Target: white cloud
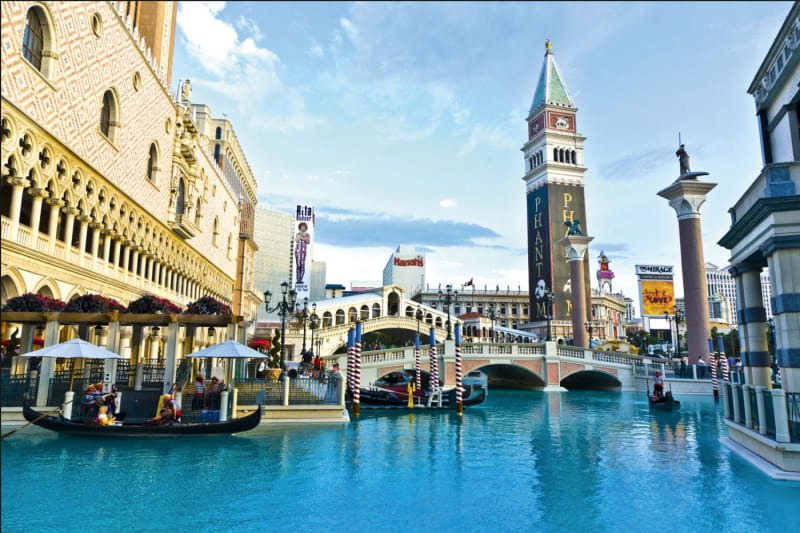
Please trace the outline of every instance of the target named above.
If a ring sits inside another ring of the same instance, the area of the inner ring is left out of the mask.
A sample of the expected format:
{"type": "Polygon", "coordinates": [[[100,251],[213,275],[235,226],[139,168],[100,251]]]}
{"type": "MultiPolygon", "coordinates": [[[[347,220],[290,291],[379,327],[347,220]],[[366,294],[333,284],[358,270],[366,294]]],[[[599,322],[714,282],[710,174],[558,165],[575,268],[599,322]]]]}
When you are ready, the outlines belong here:
{"type": "Polygon", "coordinates": [[[311,46],[307,52],[309,56],[314,57],[324,57],[324,51],[322,47],[313,39],[311,46]]]}
{"type": "Polygon", "coordinates": [[[254,40],[258,41],[263,38],[263,34],[260,29],[258,25],[250,19],[246,19],[244,16],[240,16],[236,23],[236,27],[249,32],[252,36],[254,40]]]}
{"type": "Polygon", "coordinates": [[[442,199],[439,203],[441,207],[445,208],[449,208],[453,207],[457,205],[456,201],[452,199],[442,199]]]}
{"type": "Polygon", "coordinates": [[[207,87],[226,96],[237,105],[240,111],[250,118],[249,124],[254,127],[282,131],[301,130],[323,121],[307,114],[301,92],[297,89],[283,86],[277,68],[280,62],[278,55],[265,47],[261,47],[255,42],[265,38],[260,29],[254,22],[241,17],[236,22],[235,26],[221,18],[226,2],[181,2],[177,22],[183,34],[188,52],[210,76],[205,79],[201,78],[192,80],[198,85],[207,87]],[[237,32],[237,28],[251,35],[246,37],[237,32]]]}
{"type": "Polygon", "coordinates": [[[472,127],[469,137],[458,153],[462,157],[470,153],[476,148],[480,146],[489,146],[504,150],[513,150],[519,143],[519,139],[513,137],[510,133],[509,129],[501,126],[490,126],[483,124],[478,124],[472,127]]]}
{"type": "Polygon", "coordinates": [[[344,17],[340,17],[340,25],[345,32],[348,37],[351,41],[356,41],[358,36],[358,31],[357,29],[350,20],[344,17]]]}

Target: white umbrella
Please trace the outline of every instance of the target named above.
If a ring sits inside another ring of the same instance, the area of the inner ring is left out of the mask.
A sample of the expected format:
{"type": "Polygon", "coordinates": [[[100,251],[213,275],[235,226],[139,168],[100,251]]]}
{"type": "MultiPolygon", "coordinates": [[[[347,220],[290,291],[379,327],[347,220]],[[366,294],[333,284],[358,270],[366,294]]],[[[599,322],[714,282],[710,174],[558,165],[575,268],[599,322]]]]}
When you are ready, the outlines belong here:
{"type": "MultiPolygon", "coordinates": [[[[21,357],[41,357],[58,358],[81,359],[125,359],[120,355],[90,343],[81,339],[74,339],[69,341],[24,354],[21,357]]],[[[73,390],[75,366],[73,362],[71,373],[70,391],[73,390]]]]}
{"type": "Polygon", "coordinates": [[[184,357],[191,358],[217,358],[238,359],[261,358],[267,358],[268,356],[241,344],[233,340],[228,340],[205,349],[188,354],[184,357]]]}
{"type": "Polygon", "coordinates": [[[125,359],[120,355],[90,343],[81,339],[74,339],[69,341],[24,354],[20,357],[41,357],[62,358],[103,359],[125,359]]]}

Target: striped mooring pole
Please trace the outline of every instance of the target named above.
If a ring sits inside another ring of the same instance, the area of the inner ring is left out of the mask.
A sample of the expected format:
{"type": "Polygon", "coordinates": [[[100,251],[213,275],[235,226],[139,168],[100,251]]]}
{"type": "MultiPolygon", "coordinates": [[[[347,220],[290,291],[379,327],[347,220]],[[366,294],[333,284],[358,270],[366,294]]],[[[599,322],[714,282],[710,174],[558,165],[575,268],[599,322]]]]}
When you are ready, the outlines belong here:
{"type": "Polygon", "coordinates": [[[439,383],[438,360],[434,328],[430,328],[430,354],[429,358],[430,374],[430,384],[431,394],[434,394],[439,388],[439,383]]]}
{"type": "Polygon", "coordinates": [[[348,332],[347,351],[347,387],[352,395],[354,378],[353,377],[354,369],[354,330],[350,329],[348,332]]]}
{"type": "Polygon", "coordinates": [[[730,381],[729,377],[730,369],[728,364],[727,357],[724,351],[724,345],[722,337],[718,337],[718,342],[719,352],[721,356],[722,360],[722,364],[723,376],[724,381],[728,382],[730,381]]]}
{"type": "Polygon", "coordinates": [[[461,346],[461,326],[457,324],[454,329],[455,329],[455,369],[456,391],[456,411],[459,416],[463,416],[463,404],[462,369],[461,346]]]}
{"type": "Polygon", "coordinates": [[[420,344],[420,340],[419,335],[416,335],[415,340],[415,379],[416,389],[420,391],[422,390],[421,375],[421,365],[420,344]]]}
{"type": "Polygon", "coordinates": [[[355,339],[355,352],[354,379],[353,402],[352,412],[356,417],[360,416],[360,396],[361,374],[361,343],[362,339],[361,334],[362,330],[362,326],[361,322],[356,322],[355,339]]]}
{"type": "Polygon", "coordinates": [[[714,355],[713,345],[713,341],[710,339],[708,339],[710,353],[709,356],[709,365],[711,369],[712,377],[713,395],[715,400],[719,398],[719,394],[717,376],[716,367],[717,369],[717,363],[716,359],[714,355]]]}

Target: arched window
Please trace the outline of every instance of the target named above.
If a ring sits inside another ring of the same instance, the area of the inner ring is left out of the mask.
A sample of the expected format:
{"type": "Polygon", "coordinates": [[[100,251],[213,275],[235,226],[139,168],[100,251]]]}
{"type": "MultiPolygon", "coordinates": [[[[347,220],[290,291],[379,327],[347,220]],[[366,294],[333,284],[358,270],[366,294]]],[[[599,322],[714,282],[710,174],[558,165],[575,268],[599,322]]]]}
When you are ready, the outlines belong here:
{"type": "Polygon", "coordinates": [[[577,164],[576,157],[576,151],[573,150],[571,153],[571,160],[572,164],[577,164]]]}
{"type": "Polygon", "coordinates": [[[560,162],[564,162],[564,151],[565,150],[561,149],[559,151],[559,160],[560,162]]]}
{"type": "Polygon", "coordinates": [[[558,150],[559,149],[555,148],[553,150],[553,160],[557,162],[558,160],[558,150]]]}
{"type": "Polygon", "coordinates": [[[336,325],[340,325],[345,323],[345,315],[344,310],[340,309],[336,311],[335,320],[336,318],[336,325]]]}
{"type": "Polygon", "coordinates": [[[212,244],[216,246],[217,242],[217,237],[219,233],[219,224],[218,217],[215,217],[213,225],[212,242],[212,244]]]}
{"type": "Polygon", "coordinates": [[[372,318],[379,318],[380,316],[380,304],[376,303],[375,302],[372,306],[372,318]]]}
{"type": "Polygon", "coordinates": [[[196,204],[195,211],[195,226],[199,226],[201,219],[201,198],[198,197],[196,204]]]}
{"type": "Polygon", "coordinates": [[[221,134],[222,130],[221,127],[217,127],[216,130],[215,135],[215,139],[221,139],[221,134]]]}
{"type": "Polygon", "coordinates": [[[155,184],[156,181],[156,177],[158,169],[158,152],[155,143],[150,145],[150,147],[147,168],[147,179],[155,184]]]}
{"type": "Polygon", "coordinates": [[[232,248],[232,235],[230,232],[227,239],[227,250],[226,254],[229,259],[231,254],[232,248]]]}
{"type": "Polygon", "coordinates": [[[185,185],[183,179],[179,179],[178,186],[176,202],[176,214],[180,215],[184,213],[185,193],[185,185]]]}
{"type": "Polygon", "coordinates": [[[43,46],[44,42],[43,29],[44,25],[40,13],[40,8],[34,7],[28,10],[23,39],[23,56],[38,70],[42,71],[43,46]]]}
{"type": "Polygon", "coordinates": [[[117,138],[117,133],[119,129],[119,111],[115,95],[110,89],[104,92],[100,118],[100,131],[110,142],[115,143],[117,138]]]}
{"type": "Polygon", "coordinates": [[[328,327],[332,326],[332,314],[328,311],[327,311],[323,313],[322,323],[322,327],[328,327]]]}
{"type": "Polygon", "coordinates": [[[220,161],[219,162],[220,150],[220,145],[218,144],[216,144],[214,150],[214,158],[215,162],[219,165],[220,161]]]}

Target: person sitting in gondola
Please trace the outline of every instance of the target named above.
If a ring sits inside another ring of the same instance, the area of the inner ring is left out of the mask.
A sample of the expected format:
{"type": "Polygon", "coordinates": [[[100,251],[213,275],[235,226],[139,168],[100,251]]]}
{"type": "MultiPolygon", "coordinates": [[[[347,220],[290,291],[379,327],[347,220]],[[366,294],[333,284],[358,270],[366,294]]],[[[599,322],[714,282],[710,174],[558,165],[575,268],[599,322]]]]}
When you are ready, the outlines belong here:
{"type": "Polygon", "coordinates": [[[144,424],[151,425],[164,425],[175,421],[175,412],[171,403],[168,402],[164,404],[159,416],[148,419],[144,424]]]}
{"type": "Polygon", "coordinates": [[[164,406],[169,405],[173,411],[175,415],[175,421],[180,421],[181,410],[176,400],[173,396],[169,395],[164,395],[164,406]]]}
{"type": "Polygon", "coordinates": [[[116,419],[113,415],[108,415],[108,406],[102,405],[99,409],[97,417],[94,419],[94,423],[105,426],[119,426],[121,425],[116,419]]]}
{"type": "Polygon", "coordinates": [[[107,394],[102,397],[102,404],[107,407],[108,413],[109,416],[114,418],[120,422],[126,418],[126,412],[118,412],[119,407],[119,403],[115,388],[116,387],[112,386],[112,392],[107,394]]]}
{"type": "Polygon", "coordinates": [[[194,383],[194,391],[192,403],[192,411],[198,411],[204,409],[205,391],[205,387],[204,380],[202,375],[198,374],[194,383]]]}
{"type": "Polygon", "coordinates": [[[659,399],[663,398],[663,380],[660,371],[656,371],[654,379],[654,384],[653,391],[655,399],[659,399]]]}
{"type": "Polygon", "coordinates": [[[92,421],[97,415],[99,405],[97,391],[95,385],[91,384],[86,390],[81,400],[81,407],[80,414],[81,420],[92,421]]]}

